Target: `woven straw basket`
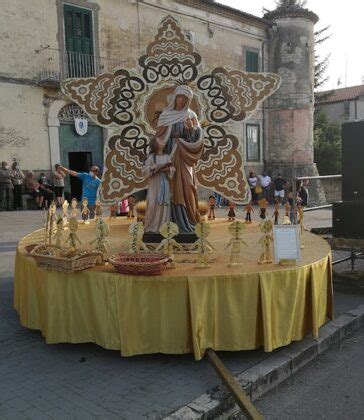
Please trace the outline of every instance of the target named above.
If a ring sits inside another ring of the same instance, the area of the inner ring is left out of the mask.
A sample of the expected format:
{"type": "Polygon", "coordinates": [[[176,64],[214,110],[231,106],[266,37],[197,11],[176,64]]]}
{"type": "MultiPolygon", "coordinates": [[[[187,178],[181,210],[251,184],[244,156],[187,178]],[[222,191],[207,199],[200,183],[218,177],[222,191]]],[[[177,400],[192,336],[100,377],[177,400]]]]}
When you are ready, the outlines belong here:
{"type": "Polygon", "coordinates": [[[169,261],[169,257],[163,254],[150,253],[118,253],[120,254],[115,254],[108,259],[108,260],[115,268],[118,272],[123,274],[140,275],[148,275],[150,276],[161,275],[166,268],[166,266],[169,261]]]}
{"type": "Polygon", "coordinates": [[[76,251],[74,254],[67,256],[63,250],[51,245],[39,245],[30,251],[30,256],[33,257],[39,267],[51,270],[59,271],[67,273],[84,270],[95,266],[95,265],[102,255],[101,252],[92,250],[76,251]]]}

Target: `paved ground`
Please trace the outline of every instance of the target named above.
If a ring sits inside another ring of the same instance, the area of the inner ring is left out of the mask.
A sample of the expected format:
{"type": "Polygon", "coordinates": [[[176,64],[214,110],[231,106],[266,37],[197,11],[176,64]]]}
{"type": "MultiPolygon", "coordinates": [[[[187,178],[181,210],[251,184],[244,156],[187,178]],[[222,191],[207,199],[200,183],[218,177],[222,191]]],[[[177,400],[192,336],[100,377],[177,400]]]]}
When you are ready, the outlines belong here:
{"type": "Polygon", "coordinates": [[[346,339],[338,346],[319,356],[312,362],[282,384],[259,400],[254,403],[267,420],[302,419],[358,420],[364,418],[364,402],[363,398],[364,380],[364,360],[363,356],[364,346],[364,328],[360,328],[350,337],[346,339]]]}
{"type": "MultiPolygon", "coordinates": [[[[1,298],[0,315],[0,419],[16,419],[27,418],[36,419],[49,418],[60,419],[73,418],[80,419],[98,418],[107,419],[120,418],[131,419],[160,418],[194,399],[219,383],[212,368],[206,360],[195,362],[191,355],[177,356],[156,355],[121,358],[118,352],[105,350],[95,345],[46,345],[39,332],[25,329],[20,326],[17,315],[12,306],[12,275],[16,245],[19,238],[42,225],[42,213],[36,211],[0,213],[0,279],[0,294],[1,298]]],[[[229,353],[219,352],[220,357],[232,372],[241,372],[269,356],[261,350],[229,353]]],[[[335,294],[336,314],[345,312],[362,302],[362,298],[354,295],[335,294]]],[[[227,210],[219,210],[219,215],[225,215],[227,210]]],[[[309,215],[305,223],[309,226],[309,215]]]]}

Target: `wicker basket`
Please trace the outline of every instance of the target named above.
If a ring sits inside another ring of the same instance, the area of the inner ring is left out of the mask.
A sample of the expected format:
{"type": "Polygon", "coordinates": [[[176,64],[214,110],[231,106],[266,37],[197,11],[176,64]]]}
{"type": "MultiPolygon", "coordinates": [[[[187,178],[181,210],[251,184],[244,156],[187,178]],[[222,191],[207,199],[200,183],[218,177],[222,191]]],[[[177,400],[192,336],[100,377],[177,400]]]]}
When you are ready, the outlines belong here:
{"type": "Polygon", "coordinates": [[[169,257],[163,254],[149,253],[118,253],[120,254],[115,254],[108,259],[108,260],[115,268],[118,272],[123,274],[142,275],[148,275],[152,276],[161,275],[166,268],[167,264],[169,261],[169,257]]]}
{"type": "Polygon", "coordinates": [[[30,251],[30,256],[33,257],[39,267],[51,270],[59,271],[67,273],[84,270],[88,268],[94,267],[97,262],[102,256],[101,252],[93,250],[80,250],[76,251],[71,254],[68,254],[63,250],[51,245],[39,245],[30,251]]]}

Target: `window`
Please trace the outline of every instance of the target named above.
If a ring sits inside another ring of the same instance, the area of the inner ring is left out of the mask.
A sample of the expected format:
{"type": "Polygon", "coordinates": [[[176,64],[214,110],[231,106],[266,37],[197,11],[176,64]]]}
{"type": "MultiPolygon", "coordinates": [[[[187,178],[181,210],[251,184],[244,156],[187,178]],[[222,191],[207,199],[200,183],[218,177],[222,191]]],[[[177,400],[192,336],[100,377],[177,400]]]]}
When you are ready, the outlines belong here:
{"type": "Polygon", "coordinates": [[[246,71],[249,72],[258,72],[259,68],[258,70],[259,59],[258,52],[250,51],[251,50],[246,50],[245,59],[246,66],[246,71]]]}
{"type": "Polygon", "coordinates": [[[247,124],[246,127],[246,160],[250,162],[255,161],[255,162],[260,161],[260,126],[255,124],[247,124]]]}
{"type": "Polygon", "coordinates": [[[347,121],[350,117],[350,101],[346,100],[345,100],[343,104],[344,104],[344,117],[347,121]]]}
{"type": "Polygon", "coordinates": [[[65,38],[67,65],[67,77],[88,77],[94,75],[93,39],[92,30],[92,11],[87,9],[79,8],[68,5],[64,5],[64,16],[65,38]]]}

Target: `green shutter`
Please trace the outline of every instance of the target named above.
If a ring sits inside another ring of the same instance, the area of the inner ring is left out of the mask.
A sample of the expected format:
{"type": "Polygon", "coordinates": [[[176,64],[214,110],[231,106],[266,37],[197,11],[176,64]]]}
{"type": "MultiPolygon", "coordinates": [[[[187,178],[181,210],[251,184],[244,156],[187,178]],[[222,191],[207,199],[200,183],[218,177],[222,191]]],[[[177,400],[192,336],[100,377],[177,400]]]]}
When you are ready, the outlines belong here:
{"type": "Polygon", "coordinates": [[[247,50],[246,53],[246,71],[251,72],[258,72],[258,66],[259,60],[258,53],[256,52],[251,51],[247,50]]]}
{"type": "Polygon", "coordinates": [[[67,5],[64,5],[65,33],[65,43],[67,51],[88,54],[93,54],[92,24],[92,14],[91,10],[83,9],[67,5]]]}

